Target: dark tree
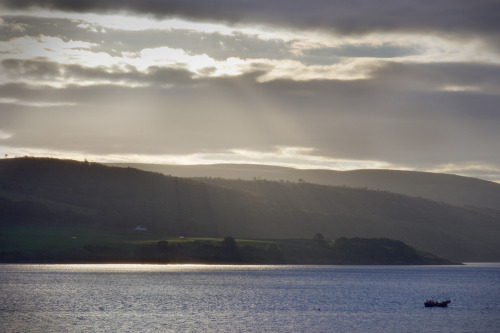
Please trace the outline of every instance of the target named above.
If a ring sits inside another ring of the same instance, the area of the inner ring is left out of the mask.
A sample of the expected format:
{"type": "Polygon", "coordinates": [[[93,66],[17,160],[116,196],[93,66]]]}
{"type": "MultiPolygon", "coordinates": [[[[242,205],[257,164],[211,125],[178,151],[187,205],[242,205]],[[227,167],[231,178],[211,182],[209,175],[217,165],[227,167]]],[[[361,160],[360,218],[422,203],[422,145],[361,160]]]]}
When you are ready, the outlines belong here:
{"type": "Polygon", "coordinates": [[[226,257],[230,260],[236,260],[236,261],[240,259],[240,255],[238,247],[236,242],[234,238],[230,237],[225,237],[221,244],[226,257]]]}
{"type": "Polygon", "coordinates": [[[231,237],[227,236],[229,237],[225,237],[223,241],[221,243],[224,248],[226,248],[232,252],[237,249],[237,245],[235,239],[231,237]]]}
{"type": "Polygon", "coordinates": [[[318,244],[323,245],[325,242],[325,238],[322,233],[317,233],[313,238],[318,244]]]}

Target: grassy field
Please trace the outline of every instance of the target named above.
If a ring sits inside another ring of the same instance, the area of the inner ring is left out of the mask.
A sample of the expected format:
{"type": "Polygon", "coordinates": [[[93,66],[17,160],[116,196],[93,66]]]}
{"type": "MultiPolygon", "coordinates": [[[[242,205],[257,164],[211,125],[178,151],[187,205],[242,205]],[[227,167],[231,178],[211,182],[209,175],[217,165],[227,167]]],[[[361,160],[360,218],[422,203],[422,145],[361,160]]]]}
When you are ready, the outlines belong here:
{"type": "MultiPolygon", "coordinates": [[[[191,243],[196,244],[204,243],[213,244],[223,241],[223,238],[187,237],[160,237],[153,232],[145,231],[122,232],[94,229],[96,228],[82,228],[53,226],[49,227],[45,226],[31,226],[27,227],[21,226],[2,226],[0,229],[0,250],[16,251],[35,250],[62,250],[82,247],[88,244],[106,246],[155,246],[158,241],[166,240],[171,244],[180,244],[187,245],[191,243]]],[[[240,246],[250,245],[264,247],[272,243],[293,242],[293,240],[261,240],[235,239],[240,246]]],[[[308,240],[298,240],[298,242],[303,242],[308,240]]]]}
{"type": "Polygon", "coordinates": [[[0,250],[12,250],[16,251],[33,250],[62,250],[72,248],[77,248],[90,243],[95,244],[107,244],[116,242],[119,243],[126,239],[121,235],[113,235],[112,233],[100,231],[94,229],[90,229],[67,227],[39,226],[31,226],[27,227],[21,226],[2,226],[0,229],[0,250]]]}
{"type": "Polygon", "coordinates": [[[154,234],[146,232],[117,232],[92,228],[58,227],[60,226],[31,226],[27,227],[21,226],[10,226],[8,227],[0,227],[0,250],[13,250],[17,251],[30,250],[61,250],[81,247],[88,244],[97,245],[115,246],[130,245],[151,245],[161,240],[175,241],[180,242],[185,240],[177,239],[170,239],[160,238],[154,234]]]}
{"type": "Polygon", "coordinates": [[[0,262],[107,262],[204,263],[247,263],[270,264],[416,264],[442,264],[447,262],[436,257],[420,254],[403,243],[385,239],[338,239],[334,242],[305,239],[270,239],[266,240],[193,237],[161,237],[153,231],[132,231],[122,232],[92,228],[63,227],[59,226],[1,226],[0,231],[0,262]]]}

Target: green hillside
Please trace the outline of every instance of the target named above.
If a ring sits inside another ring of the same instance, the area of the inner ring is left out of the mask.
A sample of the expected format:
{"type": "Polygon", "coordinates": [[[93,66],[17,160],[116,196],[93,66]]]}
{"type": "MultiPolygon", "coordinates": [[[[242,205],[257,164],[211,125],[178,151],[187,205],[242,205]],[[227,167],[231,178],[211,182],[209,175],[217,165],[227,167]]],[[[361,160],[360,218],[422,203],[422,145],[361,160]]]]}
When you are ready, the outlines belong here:
{"type": "Polygon", "coordinates": [[[8,262],[20,263],[25,262],[64,263],[95,262],[102,263],[131,262],[146,263],[217,263],[246,264],[388,264],[411,265],[453,264],[453,262],[413,248],[399,241],[387,239],[342,238],[332,241],[313,239],[298,239],[256,240],[226,238],[163,238],[152,232],[115,232],[89,228],[53,226],[33,226],[15,227],[0,227],[0,262],[8,262]]]}
{"type": "Polygon", "coordinates": [[[317,233],[322,233],[329,239],[344,237],[383,238],[398,239],[414,247],[457,261],[500,261],[500,211],[492,209],[454,206],[425,199],[406,196],[387,192],[310,184],[258,180],[252,181],[213,179],[185,179],[129,168],[110,167],[94,163],[52,159],[19,158],[0,160],[0,226],[7,231],[17,227],[58,227],[91,229],[116,234],[133,232],[139,224],[159,238],[186,237],[224,237],[228,235],[239,238],[262,239],[287,239],[308,238],[317,233]]]}

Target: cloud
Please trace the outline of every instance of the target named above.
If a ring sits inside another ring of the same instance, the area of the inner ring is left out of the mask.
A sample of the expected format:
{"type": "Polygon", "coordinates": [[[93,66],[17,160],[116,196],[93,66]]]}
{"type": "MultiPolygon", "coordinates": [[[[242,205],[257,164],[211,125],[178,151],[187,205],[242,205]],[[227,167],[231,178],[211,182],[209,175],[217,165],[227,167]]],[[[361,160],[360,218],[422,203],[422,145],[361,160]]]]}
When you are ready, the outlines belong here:
{"type": "Polygon", "coordinates": [[[12,150],[95,156],[101,158],[133,158],[170,161],[258,162],[270,164],[340,168],[357,167],[391,167],[481,174],[492,180],[500,158],[497,152],[500,135],[498,106],[500,102],[500,57],[498,35],[500,20],[493,19],[499,12],[495,1],[381,1],[324,2],[200,1],[20,1],[3,1],[4,11],[0,21],[0,109],[2,142],[12,150]]]}
{"type": "Polygon", "coordinates": [[[375,69],[373,75],[379,79],[381,83],[391,82],[394,87],[400,86],[402,90],[445,90],[458,92],[463,91],[481,92],[494,95],[500,93],[500,65],[496,64],[465,63],[463,62],[452,63],[448,62],[441,62],[420,64],[416,63],[408,63],[386,62],[386,66],[380,66],[375,69]],[[457,89],[447,89],[447,87],[454,87],[457,89]]]}
{"type": "Polygon", "coordinates": [[[205,54],[201,55],[190,55],[182,50],[165,47],[150,49],[144,49],[137,53],[128,53],[120,57],[101,56],[101,52],[96,55],[83,50],[79,55],[68,55],[68,62],[50,62],[48,57],[37,57],[33,59],[25,59],[25,57],[4,59],[1,63],[5,71],[0,79],[5,82],[26,82],[36,79],[38,85],[43,84],[61,87],[74,84],[80,85],[103,84],[137,85],[143,83],[154,83],[149,79],[154,78],[157,84],[159,79],[169,79],[167,74],[171,74],[176,78],[180,78],[179,73],[187,73],[183,79],[194,78],[236,76],[252,72],[261,71],[260,80],[265,81],[284,78],[292,78],[296,80],[325,79],[332,79],[353,80],[367,77],[375,65],[373,61],[343,59],[334,64],[328,65],[306,65],[297,60],[287,59],[278,60],[268,59],[244,59],[232,57],[219,62],[205,54]]]}
{"type": "MultiPolygon", "coordinates": [[[[265,81],[280,79],[309,80],[316,79],[353,80],[371,77],[373,69],[379,68],[384,61],[422,63],[443,62],[500,64],[500,55],[486,48],[484,43],[479,41],[459,42],[449,39],[425,36],[414,37],[408,42],[409,35],[372,35],[356,38],[337,35],[333,36],[298,34],[291,41],[284,35],[276,34],[274,39],[266,39],[259,36],[245,34],[245,29],[235,30],[230,33],[207,33],[191,29],[187,21],[180,29],[128,31],[114,29],[103,32],[101,26],[85,21],[85,17],[80,15],[78,19],[70,19],[11,15],[4,18],[7,26],[22,24],[27,27],[25,36],[12,32],[4,34],[4,42],[0,42],[0,58],[6,61],[25,60],[53,63],[53,70],[59,70],[66,66],[73,65],[95,70],[105,69],[109,75],[108,81],[103,77],[98,81],[73,80],[67,71],[52,76],[53,82],[38,76],[39,84],[48,84],[61,87],[70,84],[88,85],[93,84],[133,84],[126,80],[138,70],[145,75],[149,68],[167,68],[175,70],[183,69],[189,71],[193,78],[198,78],[230,75],[235,76],[258,70],[264,72],[259,79],[265,81]]],[[[2,82],[27,82],[34,69],[24,68],[10,68],[12,75],[0,74],[2,82]]],[[[445,90],[474,89],[474,87],[449,84],[441,88],[445,90]]],[[[99,16],[101,22],[105,19],[99,16]]]]}
{"type": "MultiPolygon", "coordinates": [[[[63,103],[72,101],[75,105],[51,109],[41,113],[31,112],[27,104],[9,105],[10,112],[2,111],[4,119],[11,119],[5,130],[18,133],[13,145],[38,145],[46,148],[87,151],[101,154],[112,153],[135,154],[192,154],[202,151],[208,152],[225,151],[233,149],[264,152],[279,147],[313,147],[317,155],[339,159],[385,161],[392,164],[429,168],[432,164],[463,163],[470,161],[482,161],[489,164],[500,164],[499,156],[495,152],[500,141],[500,115],[496,108],[500,101],[499,94],[443,91],[439,88],[453,81],[480,86],[495,79],[496,66],[459,66],[455,64],[410,65],[388,64],[369,79],[349,81],[329,80],[297,81],[284,79],[265,82],[256,80],[262,73],[232,77],[192,80],[182,72],[164,73],[174,84],[168,88],[156,85],[135,88],[115,85],[83,86],[68,86],[64,89],[33,87],[25,85],[5,85],[0,87],[0,96],[24,100],[28,95],[34,102],[63,103]],[[417,73],[435,73],[431,78],[417,73]],[[489,72],[491,77],[480,74],[489,72]],[[53,133],[49,138],[45,133],[53,133]]],[[[119,75],[74,66],[64,69],[89,80],[108,75],[119,75]]],[[[160,81],[163,69],[152,69],[145,75],[138,72],[127,73],[126,80],[160,81]]]]}
{"type": "Polygon", "coordinates": [[[145,0],[139,2],[132,0],[71,1],[59,0],[4,0],[4,5],[10,8],[28,8],[34,6],[45,8],[77,12],[92,12],[126,10],[158,17],[178,16],[196,19],[235,22],[255,22],[279,24],[304,28],[325,28],[347,33],[365,33],[371,31],[389,31],[396,30],[419,31],[439,31],[461,33],[498,33],[500,24],[498,17],[500,6],[497,1],[483,0],[472,1],[464,0],[420,1],[404,0],[390,0],[380,1],[375,5],[369,0],[344,1],[340,0],[328,1],[313,0],[305,2],[273,1],[238,1],[220,0],[207,2],[202,0],[169,0],[165,1],[145,0]]]}
{"type": "Polygon", "coordinates": [[[13,76],[18,77],[31,77],[35,79],[40,79],[48,77],[56,77],[61,75],[61,67],[58,63],[50,61],[40,59],[30,60],[32,59],[27,60],[11,58],[1,60],[1,64],[5,71],[10,72],[13,76]]]}
{"type": "Polygon", "coordinates": [[[398,57],[402,57],[414,55],[421,53],[423,51],[419,51],[417,46],[396,45],[392,45],[389,43],[384,43],[381,45],[377,45],[365,43],[352,44],[346,43],[333,47],[315,47],[302,50],[300,52],[296,59],[307,65],[329,65],[341,62],[345,58],[372,58],[388,59],[398,57]]]}
{"type": "Polygon", "coordinates": [[[13,104],[26,106],[37,107],[51,107],[64,106],[68,106],[75,105],[75,103],[63,102],[47,102],[41,101],[43,102],[31,101],[24,101],[12,98],[0,98],[0,104],[13,104]]]}
{"type": "Polygon", "coordinates": [[[12,137],[12,134],[2,130],[1,128],[0,130],[0,140],[4,140],[8,139],[12,137]]]}
{"type": "Polygon", "coordinates": [[[444,173],[451,174],[455,174],[489,180],[495,182],[500,183],[500,168],[497,163],[497,165],[488,164],[484,164],[479,162],[468,162],[470,163],[456,164],[448,164],[438,165],[433,168],[428,170],[429,172],[444,173]]]}

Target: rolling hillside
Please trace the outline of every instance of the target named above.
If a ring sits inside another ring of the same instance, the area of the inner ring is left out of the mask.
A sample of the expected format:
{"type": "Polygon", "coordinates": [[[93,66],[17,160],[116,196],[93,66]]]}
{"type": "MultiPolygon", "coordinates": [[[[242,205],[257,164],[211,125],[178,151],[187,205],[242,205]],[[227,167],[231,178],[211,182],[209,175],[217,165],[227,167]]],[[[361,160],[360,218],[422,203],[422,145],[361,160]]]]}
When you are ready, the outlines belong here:
{"type": "Polygon", "coordinates": [[[227,236],[258,239],[310,238],[319,231],[330,239],[341,237],[382,237],[401,240],[414,247],[457,261],[500,261],[500,211],[488,208],[462,207],[388,192],[319,185],[308,183],[293,183],[259,180],[254,181],[211,179],[196,180],[179,178],[130,168],[110,167],[94,163],[51,159],[19,158],[0,160],[0,222],[2,227],[17,226],[67,226],[100,228],[104,230],[129,231],[140,225],[160,236],[222,237],[227,236]]]}
{"type": "Polygon", "coordinates": [[[495,208],[500,210],[500,184],[473,178],[454,175],[423,172],[388,170],[364,170],[344,171],[322,170],[305,170],[273,166],[234,164],[179,166],[175,165],[139,164],[109,164],[113,166],[128,166],[143,170],[156,172],[179,177],[205,177],[248,180],[259,179],[297,182],[301,180],[316,184],[380,190],[445,202],[449,204],[495,208]]]}

